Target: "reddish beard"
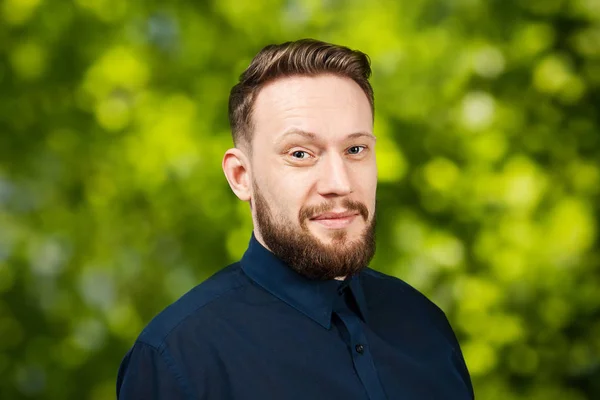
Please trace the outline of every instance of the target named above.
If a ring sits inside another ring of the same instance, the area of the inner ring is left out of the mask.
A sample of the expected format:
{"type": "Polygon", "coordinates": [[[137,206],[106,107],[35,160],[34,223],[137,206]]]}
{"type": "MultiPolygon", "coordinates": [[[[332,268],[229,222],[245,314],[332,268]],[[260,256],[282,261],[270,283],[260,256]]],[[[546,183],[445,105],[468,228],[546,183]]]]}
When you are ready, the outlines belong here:
{"type": "MultiPolygon", "coordinates": [[[[272,214],[270,208],[255,183],[253,205],[255,209],[258,227],[267,247],[280,259],[296,272],[310,279],[317,280],[325,280],[348,276],[356,273],[366,267],[373,257],[375,252],[375,214],[371,219],[360,238],[353,241],[347,241],[347,232],[343,230],[335,231],[332,244],[324,244],[309,231],[307,221],[311,218],[334,209],[335,203],[330,202],[315,206],[303,207],[299,213],[300,229],[294,228],[295,224],[291,221],[277,220],[272,214]]],[[[364,220],[368,221],[369,213],[367,207],[362,203],[345,199],[340,203],[347,211],[357,211],[364,220]]]]}

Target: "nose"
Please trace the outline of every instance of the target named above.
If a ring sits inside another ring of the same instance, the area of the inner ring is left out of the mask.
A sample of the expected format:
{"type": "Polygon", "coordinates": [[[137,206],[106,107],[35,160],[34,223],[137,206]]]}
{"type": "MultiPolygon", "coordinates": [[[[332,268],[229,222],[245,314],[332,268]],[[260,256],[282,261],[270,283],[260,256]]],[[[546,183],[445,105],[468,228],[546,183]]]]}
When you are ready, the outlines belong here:
{"type": "Polygon", "coordinates": [[[320,195],[327,197],[335,197],[349,195],[352,191],[351,180],[348,172],[348,168],[342,157],[336,156],[331,156],[323,159],[321,166],[320,164],[319,178],[317,190],[320,195]]]}

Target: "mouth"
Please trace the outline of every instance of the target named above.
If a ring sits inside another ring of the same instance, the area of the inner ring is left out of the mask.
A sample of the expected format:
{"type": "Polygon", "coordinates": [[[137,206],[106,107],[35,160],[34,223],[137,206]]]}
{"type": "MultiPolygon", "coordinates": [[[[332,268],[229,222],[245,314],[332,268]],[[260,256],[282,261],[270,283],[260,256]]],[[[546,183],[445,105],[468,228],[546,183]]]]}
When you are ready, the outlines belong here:
{"type": "Polygon", "coordinates": [[[351,224],[354,220],[361,213],[354,211],[344,211],[342,212],[329,212],[318,215],[310,219],[310,221],[317,223],[329,229],[341,229],[345,228],[351,224]]]}

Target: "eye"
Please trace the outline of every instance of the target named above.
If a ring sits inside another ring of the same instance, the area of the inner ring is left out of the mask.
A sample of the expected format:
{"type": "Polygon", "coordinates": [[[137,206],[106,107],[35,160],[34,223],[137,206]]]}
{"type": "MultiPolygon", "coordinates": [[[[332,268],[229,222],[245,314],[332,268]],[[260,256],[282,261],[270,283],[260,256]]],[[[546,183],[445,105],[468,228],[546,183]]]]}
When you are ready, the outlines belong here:
{"type": "Polygon", "coordinates": [[[305,159],[309,157],[309,155],[306,151],[302,151],[298,150],[291,153],[291,156],[296,159],[305,159]]]}
{"type": "Polygon", "coordinates": [[[365,146],[353,146],[348,149],[348,153],[352,155],[356,155],[361,153],[364,149],[365,151],[365,146]]]}

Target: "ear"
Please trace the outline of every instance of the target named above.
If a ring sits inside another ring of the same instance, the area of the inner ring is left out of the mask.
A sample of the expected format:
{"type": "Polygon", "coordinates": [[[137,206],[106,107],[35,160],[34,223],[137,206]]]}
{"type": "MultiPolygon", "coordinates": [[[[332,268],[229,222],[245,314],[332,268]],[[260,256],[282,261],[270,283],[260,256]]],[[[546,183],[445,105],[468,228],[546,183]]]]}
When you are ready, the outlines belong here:
{"type": "Polygon", "coordinates": [[[225,152],[222,163],[222,168],[228,182],[232,190],[239,199],[243,201],[249,201],[251,197],[251,190],[250,163],[244,152],[237,148],[231,148],[225,152]]]}

